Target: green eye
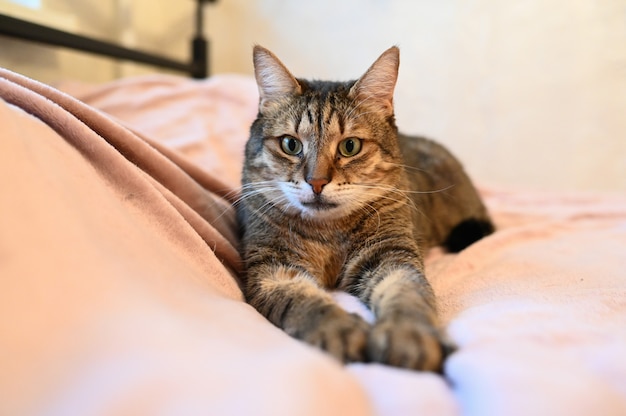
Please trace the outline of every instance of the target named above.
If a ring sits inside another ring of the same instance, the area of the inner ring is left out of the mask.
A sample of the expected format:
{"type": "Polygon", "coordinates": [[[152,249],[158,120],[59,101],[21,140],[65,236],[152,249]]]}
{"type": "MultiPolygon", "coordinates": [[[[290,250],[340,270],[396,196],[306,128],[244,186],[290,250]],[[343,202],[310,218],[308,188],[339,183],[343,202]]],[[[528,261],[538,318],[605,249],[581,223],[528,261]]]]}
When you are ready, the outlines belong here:
{"type": "Polygon", "coordinates": [[[281,140],[281,148],[286,154],[294,156],[298,155],[302,152],[303,146],[301,141],[291,136],[284,136],[281,140]]]}
{"type": "Polygon", "coordinates": [[[357,138],[347,138],[340,142],[338,148],[340,154],[345,157],[350,157],[354,156],[360,152],[361,148],[361,139],[357,138]]]}

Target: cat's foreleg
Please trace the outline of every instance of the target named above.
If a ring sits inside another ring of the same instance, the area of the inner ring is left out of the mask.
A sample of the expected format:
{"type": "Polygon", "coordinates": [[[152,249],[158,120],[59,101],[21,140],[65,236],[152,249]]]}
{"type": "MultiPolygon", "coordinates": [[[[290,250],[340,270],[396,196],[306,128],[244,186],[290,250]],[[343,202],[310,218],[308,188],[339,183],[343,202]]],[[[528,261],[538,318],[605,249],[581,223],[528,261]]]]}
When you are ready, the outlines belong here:
{"type": "Polygon", "coordinates": [[[358,315],[349,313],[340,307],[327,292],[323,290],[307,272],[298,268],[284,265],[264,265],[248,270],[246,300],[271,322],[292,336],[324,350],[343,362],[362,361],[366,358],[366,347],[370,326],[358,315]]]}
{"type": "Polygon", "coordinates": [[[391,245],[371,245],[358,251],[359,255],[349,265],[343,285],[343,289],[359,297],[374,313],[376,321],[369,334],[367,351],[369,360],[406,368],[429,371],[440,371],[443,359],[450,349],[438,327],[435,297],[431,287],[423,273],[423,265],[418,250],[408,237],[406,241],[394,238],[391,245]]]}
{"type": "Polygon", "coordinates": [[[411,267],[399,267],[394,269],[381,271],[384,275],[372,289],[369,300],[377,319],[368,339],[368,355],[371,360],[401,367],[427,371],[440,371],[448,347],[438,327],[434,297],[430,286],[421,272],[411,267]]]}

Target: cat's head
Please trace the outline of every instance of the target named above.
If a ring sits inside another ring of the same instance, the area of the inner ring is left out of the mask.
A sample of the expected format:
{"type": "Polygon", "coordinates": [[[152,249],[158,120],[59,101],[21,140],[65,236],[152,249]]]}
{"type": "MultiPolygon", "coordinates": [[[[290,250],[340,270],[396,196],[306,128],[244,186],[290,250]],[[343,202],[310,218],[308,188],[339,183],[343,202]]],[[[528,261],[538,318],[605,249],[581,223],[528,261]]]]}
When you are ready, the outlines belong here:
{"type": "Polygon", "coordinates": [[[268,204],[286,213],[312,219],[326,220],[342,217],[356,210],[363,209],[398,185],[402,171],[393,108],[393,94],[398,74],[399,50],[393,47],[384,52],[358,80],[345,82],[311,81],[295,78],[278,58],[267,49],[256,45],[254,49],[254,68],[260,95],[259,114],[251,129],[251,136],[247,144],[243,181],[243,195],[261,193],[268,204]]]}

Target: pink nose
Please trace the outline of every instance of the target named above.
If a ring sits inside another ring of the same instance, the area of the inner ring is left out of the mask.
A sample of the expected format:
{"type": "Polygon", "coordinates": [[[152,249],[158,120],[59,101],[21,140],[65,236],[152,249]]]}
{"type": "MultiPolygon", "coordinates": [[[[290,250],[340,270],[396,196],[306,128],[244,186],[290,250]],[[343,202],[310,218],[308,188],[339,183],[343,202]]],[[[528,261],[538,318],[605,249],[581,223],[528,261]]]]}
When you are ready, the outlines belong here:
{"type": "Polygon", "coordinates": [[[314,178],[312,179],[308,179],[307,181],[311,186],[315,194],[320,194],[322,191],[324,186],[329,183],[328,179],[324,178],[314,178]]]}

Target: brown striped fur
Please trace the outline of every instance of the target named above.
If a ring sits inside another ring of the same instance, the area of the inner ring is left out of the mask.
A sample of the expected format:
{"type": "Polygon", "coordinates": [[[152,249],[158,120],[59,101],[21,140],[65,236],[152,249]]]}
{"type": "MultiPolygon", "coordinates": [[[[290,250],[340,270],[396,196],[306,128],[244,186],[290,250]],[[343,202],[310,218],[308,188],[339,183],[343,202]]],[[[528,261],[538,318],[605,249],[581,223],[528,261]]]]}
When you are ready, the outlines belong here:
{"type": "Polygon", "coordinates": [[[440,243],[457,250],[491,232],[493,227],[479,196],[457,160],[441,146],[429,140],[399,135],[394,120],[392,100],[399,63],[399,51],[395,46],[384,52],[359,80],[347,82],[310,81],[295,78],[270,51],[258,46],[254,48],[255,73],[260,93],[259,115],[252,127],[246,150],[241,199],[237,204],[242,233],[242,252],[246,270],[244,291],[247,301],[272,322],[293,336],[320,347],[342,361],[374,361],[413,369],[440,371],[446,348],[437,319],[435,296],[424,274],[422,251],[440,243]],[[358,316],[344,311],[328,294],[327,289],[341,289],[356,296],[372,309],[377,321],[371,326],[358,316]]]}

